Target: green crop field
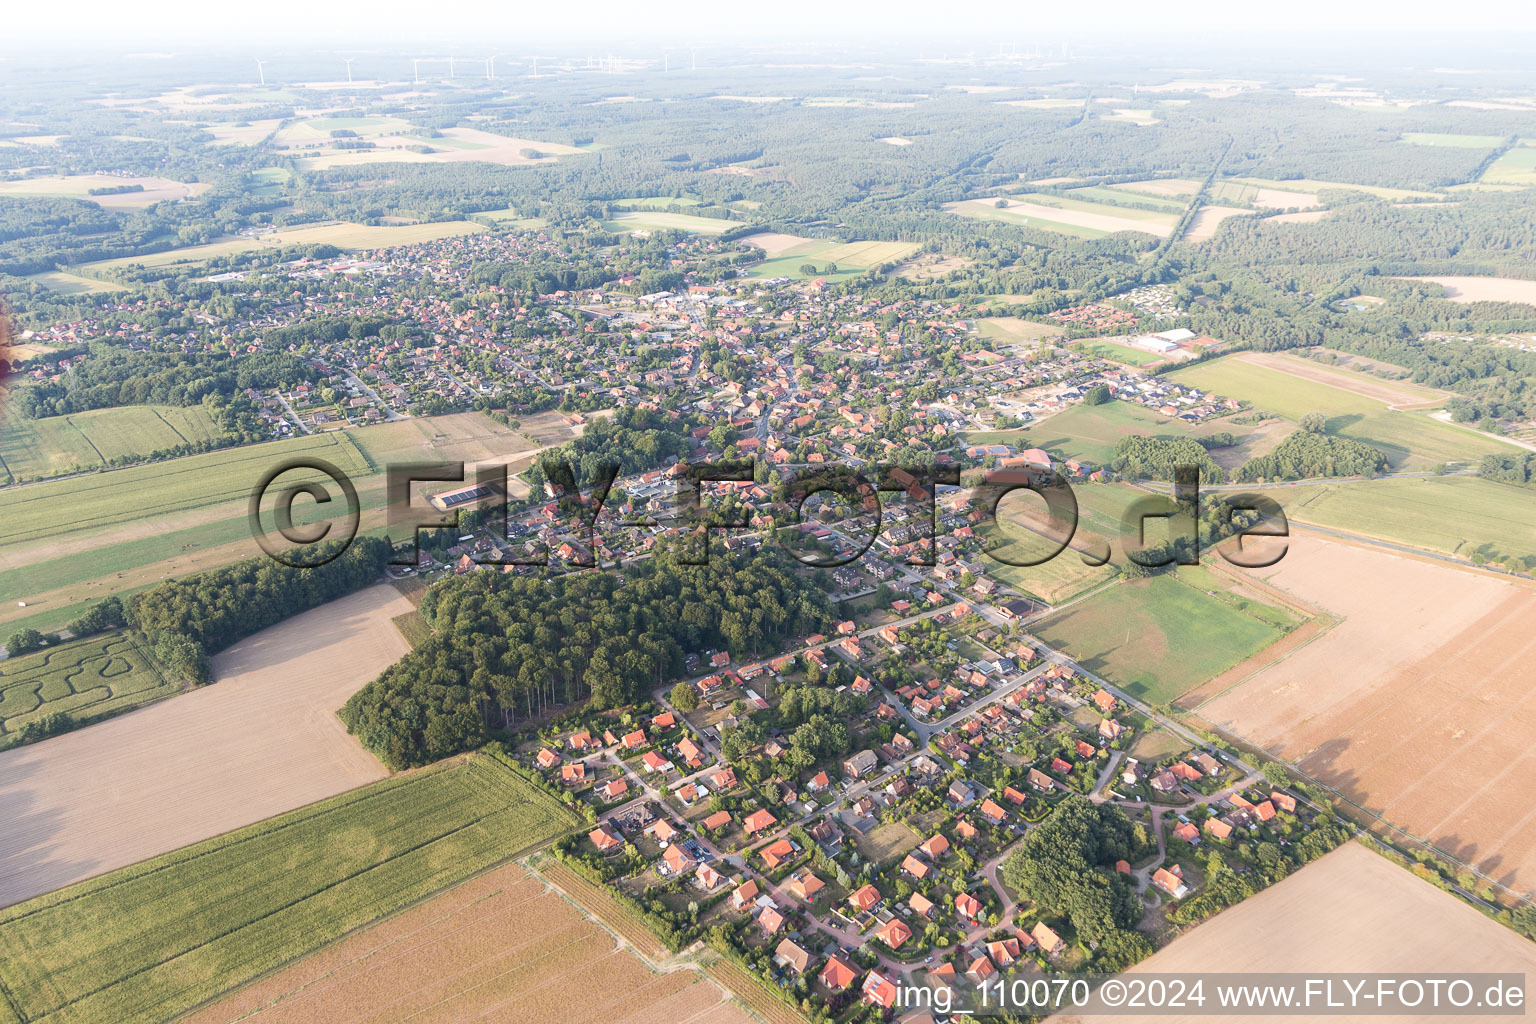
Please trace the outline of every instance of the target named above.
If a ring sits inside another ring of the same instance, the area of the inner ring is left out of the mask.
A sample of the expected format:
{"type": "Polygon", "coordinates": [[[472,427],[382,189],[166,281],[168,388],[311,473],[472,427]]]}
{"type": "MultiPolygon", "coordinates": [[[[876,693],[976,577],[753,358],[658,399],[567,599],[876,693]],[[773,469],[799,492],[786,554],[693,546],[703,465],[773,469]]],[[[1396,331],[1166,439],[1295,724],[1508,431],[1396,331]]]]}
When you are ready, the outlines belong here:
{"type": "Polygon", "coordinates": [[[653,210],[663,210],[669,207],[678,206],[700,206],[704,201],[694,197],[685,196],[679,197],[663,196],[661,197],[632,197],[613,200],[611,205],[619,206],[630,210],[648,209],[653,210]]]}
{"type": "Polygon", "coordinates": [[[189,443],[200,443],[217,437],[221,432],[203,407],[149,406],[126,406],[31,420],[15,417],[8,420],[0,434],[0,469],[11,482],[39,479],[79,471],[99,468],[115,460],[138,458],[189,443]]]}
{"type": "Polygon", "coordinates": [[[1476,462],[1487,453],[1510,453],[1512,447],[1488,435],[1430,418],[1424,414],[1389,410],[1383,403],[1342,389],[1297,377],[1253,363],[1224,358],[1168,374],[1171,379],[1251,403],[1257,408],[1297,423],[1308,411],[1323,411],[1328,417],[1327,432],[1371,444],[1384,452],[1393,470],[1419,470],[1450,462],[1476,462]]]}
{"type": "Polygon", "coordinates": [[[1536,186],[1536,139],[1522,139],[1519,146],[1510,149],[1491,165],[1479,180],[1483,183],[1528,186],[1536,186]]]}
{"type": "Polygon", "coordinates": [[[1170,702],[1269,645],[1283,634],[1270,620],[1272,615],[1261,617],[1238,608],[1177,578],[1174,572],[1120,583],[1031,628],[1032,633],[1051,646],[1067,651],[1077,662],[1151,704],[1170,702]]]}
{"type": "Polygon", "coordinates": [[[1009,209],[998,208],[990,203],[984,204],[962,202],[947,205],[950,212],[977,219],[998,221],[1026,226],[1081,238],[1099,238],[1111,233],[1106,230],[1067,223],[1037,216],[1020,214],[1009,209]]]}
{"type": "Polygon", "coordinates": [[[203,262],[213,258],[292,245],[331,244],[343,249],[366,250],[417,243],[474,233],[485,230],[483,225],[462,221],[445,221],[410,225],[376,226],[345,222],[285,229],[257,237],[243,237],[156,253],[87,263],[76,268],[85,273],[117,271],[136,265],[151,269],[203,262]]]}
{"type": "Polygon", "coordinates": [[[912,243],[859,241],[846,243],[833,240],[813,240],[795,245],[777,256],[752,265],[750,269],[752,276],[760,278],[783,277],[800,280],[824,277],[831,281],[838,281],[861,274],[873,267],[888,263],[897,263],[917,252],[918,246],[912,243]],[[827,265],[836,263],[838,270],[834,275],[826,273],[827,265]],[[816,271],[808,274],[801,269],[808,264],[816,271]]]}
{"type": "Polygon", "coordinates": [[[0,749],[15,743],[23,726],[49,713],[67,712],[80,722],[101,718],[178,691],[179,687],[165,679],[149,655],[124,631],[69,642],[17,658],[0,661],[0,749]]]}
{"type": "Polygon", "coordinates": [[[1439,199],[1445,197],[1439,193],[1301,178],[1280,180],[1246,177],[1233,180],[1249,183],[1260,187],[1292,192],[1317,193],[1324,190],[1336,189],[1363,192],[1383,199],[1397,201],[1409,199],[1439,199]]]}
{"type": "Polygon", "coordinates": [[[9,545],[247,498],[263,473],[283,459],[302,456],[322,458],[348,474],[367,475],[372,472],[352,440],[344,432],[307,436],[245,446],[109,472],[91,474],[0,491],[0,518],[7,526],[0,545],[9,545]]]}
{"type": "Polygon", "coordinates": [[[1278,501],[1290,519],[1388,540],[1470,559],[1476,552],[1492,563],[1515,557],[1536,568],[1536,491],[1472,476],[1408,478],[1270,488],[1267,493],[1278,501]]]}
{"type": "Polygon", "coordinates": [[[613,220],[602,222],[607,230],[617,232],[640,230],[680,230],[703,234],[720,234],[733,228],[742,226],[742,222],[727,219],[702,217],[687,214],[647,209],[642,209],[617,214],[613,220]]]}
{"type": "Polygon", "coordinates": [[[1163,196],[1148,194],[1140,194],[1126,189],[1095,185],[1072,188],[1069,193],[1070,198],[1099,203],[1106,203],[1117,208],[1133,208],[1137,205],[1152,206],[1166,213],[1170,213],[1177,217],[1183,213],[1186,203],[1163,196]]]}
{"type": "Polygon", "coordinates": [[[577,825],[576,816],[484,753],[383,781],[0,911],[0,1023],[71,1024],[110,1020],[132,1024],[170,1020],[211,998],[577,825]]]}
{"type": "Polygon", "coordinates": [[[57,293],[65,295],[94,294],[126,290],[124,286],[108,282],[86,278],[60,271],[49,271],[24,276],[24,280],[57,293]]]}

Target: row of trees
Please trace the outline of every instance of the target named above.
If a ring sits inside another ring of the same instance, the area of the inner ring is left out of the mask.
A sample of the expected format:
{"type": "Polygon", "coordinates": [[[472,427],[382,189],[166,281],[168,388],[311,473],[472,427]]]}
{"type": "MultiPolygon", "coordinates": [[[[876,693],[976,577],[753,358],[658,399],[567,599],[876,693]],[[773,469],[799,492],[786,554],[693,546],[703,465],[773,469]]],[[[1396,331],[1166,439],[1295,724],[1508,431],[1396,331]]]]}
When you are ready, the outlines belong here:
{"type": "MultiPolygon", "coordinates": [[[[294,568],[262,556],[177,580],[168,580],[130,598],[126,610],[126,621],[145,635],[161,662],[193,684],[209,682],[207,656],[283,619],[342,596],[378,579],[392,550],[386,538],[358,537],[342,554],[315,568],[294,568]]],[[[341,542],[331,541],[298,550],[295,560],[316,561],[335,551],[341,542]]]]}

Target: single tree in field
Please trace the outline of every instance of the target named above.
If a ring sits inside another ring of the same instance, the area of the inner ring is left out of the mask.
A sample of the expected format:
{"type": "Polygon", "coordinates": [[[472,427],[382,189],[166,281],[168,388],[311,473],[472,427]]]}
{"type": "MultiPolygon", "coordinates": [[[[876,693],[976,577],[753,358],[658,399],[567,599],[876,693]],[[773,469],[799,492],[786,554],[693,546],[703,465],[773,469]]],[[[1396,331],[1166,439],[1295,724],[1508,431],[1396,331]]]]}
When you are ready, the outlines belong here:
{"type": "Polygon", "coordinates": [[[799,268],[801,274],[808,276],[812,276],[816,274],[817,270],[814,264],[810,263],[805,263],[799,268]]]}
{"type": "Polygon", "coordinates": [[[1300,425],[1305,431],[1315,434],[1321,434],[1325,432],[1327,420],[1323,413],[1314,411],[1306,414],[1301,418],[1300,425]]]}

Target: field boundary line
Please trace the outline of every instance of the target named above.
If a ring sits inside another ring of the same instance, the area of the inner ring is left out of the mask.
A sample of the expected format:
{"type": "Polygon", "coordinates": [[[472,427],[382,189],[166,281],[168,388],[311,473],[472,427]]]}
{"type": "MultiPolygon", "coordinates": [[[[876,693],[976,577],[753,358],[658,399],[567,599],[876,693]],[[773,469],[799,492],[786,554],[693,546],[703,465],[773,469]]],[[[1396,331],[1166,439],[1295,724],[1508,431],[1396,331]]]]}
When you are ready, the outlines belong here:
{"type": "MultiPolygon", "coordinates": [[[[172,1021],[183,1020],[237,993],[252,987],[308,958],[333,947],[371,928],[389,921],[453,890],[513,863],[538,853],[559,839],[577,830],[573,828],[523,847],[484,867],[439,887],[386,913],[353,927],[330,941],[297,953],[247,981],[209,997],[179,1013],[172,1021]]],[[[460,755],[429,767],[435,768],[439,765],[452,765],[467,756],[460,755]]],[[[519,782],[528,785],[525,780],[518,778],[519,782]]],[[[542,791],[533,790],[543,796],[542,791]]]]}
{"type": "MultiPolygon", "coordinates": [[[[1193,706],[1184,709],[1187,714],[1197,715],[1204,706],[1244,685],[1255,677],[1287,660],[1297,652],[1306,648],[1345,621],[1345,617],[1329,616],[1319,616],[1309,621],[1318,622],[1326,618],[1330,620],[1314,633],[1282,652],[1270,662],[1256,668],[1244,676],[1193,706]]],[[[1283,643],[1285,637],[1283,636],[1274,643],[1283,643]]],[[[1172,703],[1176,707],[1179,701],[1175,699],[1172,703]]]]}

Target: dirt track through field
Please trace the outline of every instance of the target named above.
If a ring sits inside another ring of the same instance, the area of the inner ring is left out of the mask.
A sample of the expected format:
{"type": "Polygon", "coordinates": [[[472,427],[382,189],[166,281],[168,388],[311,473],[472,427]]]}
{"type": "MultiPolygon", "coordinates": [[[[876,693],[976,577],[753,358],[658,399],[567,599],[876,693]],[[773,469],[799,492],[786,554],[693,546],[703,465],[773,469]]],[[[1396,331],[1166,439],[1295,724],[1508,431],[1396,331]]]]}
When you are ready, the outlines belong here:
{"type": "Polygon", "coordinates": [[[297,616],[237,644],[214,659],[215,684],[72,733],[0,754],[0,905],[7,905],[189,844],[385,777],[388,772],[346,732],[334,713],[348,697],[409,650],[390,618],[411,611],[411,604],[394,589],[381,584],[297,616]]]}
{"type": "Polygon", "coordinates": [[[189,1017],[185,1024],[219,1024],[243,1018],[257,1024],[381,1024],[398,1021],[538,1021],[558,1024],[750,1024],[750,1018],[692,969],[655,974],[570,904],[513,863],[471,881],[387,921],[363,931],[189,1017]]]}
{"type": "Polygon", "coordinates": [[[1330,386],[1380,402],[1395,410],[1429,409],[1439,407],[1452,396],[1447,393],[1430,387],[1386,381],[1366,373],[1348,370],[1336,370],[1296,356],[1265,353],[1242,353],[1232,358],[1237,361],[1248,362],[1313,382],[1330,386]]]}
{"type": "MultiPolygon", "coordinates": [[[[1358,843],[1349,843],[1257,895],[1199,925],[1129,971],[1133,975],[1210,972],[1315,973],[1319,971],[1361,973],[1423,973],[1440,976],[1462,972],[1536,973],[1536,945],[1358,843]]],[[[1410,1022],[1426,1019],[1418,1016],[1379,1015],[1337,1016],[1265,1015],[1264,1021],[1410,1022]]],[[[1053,1024],[1129,1024],[1150,1019],[1146,1016],[1095,1014],[1091,1018],[1065,1014],[1051,1019],[1053,1024]]],[[[1236,1024],[1260,1019],[1254,1016],[1215,1014],[1195,1018],[1211,1024],[1236,1024]]],[[[1498,1015],[1455,1016],[1457,1022],[1509,1020],[1498,1015]]]]}
{"type": "Polygon", "coordinates": [[[1536,632],[1536,591],[1487,575],[1372,548],[1308,537],[1305,544],[1294,544],[1268,580],[1341,619],[1332,629],[1198,707],[1199,717],[1275,753],[1342,791],[1354,801],[1519,891],[1536,881],[1536,816],[1527,800],[1510,798],[1536,776],[1536,632]]]}

